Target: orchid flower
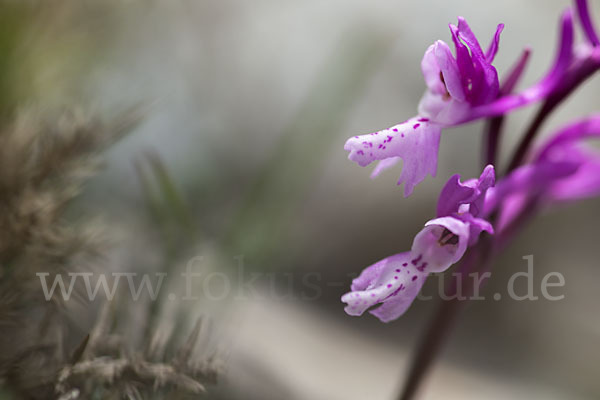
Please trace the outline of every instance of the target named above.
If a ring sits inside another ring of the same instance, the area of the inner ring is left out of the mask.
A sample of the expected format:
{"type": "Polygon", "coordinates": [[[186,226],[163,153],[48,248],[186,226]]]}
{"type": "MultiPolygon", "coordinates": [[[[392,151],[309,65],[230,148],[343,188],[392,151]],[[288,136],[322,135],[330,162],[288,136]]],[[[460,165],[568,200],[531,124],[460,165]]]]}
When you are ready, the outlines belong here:
{"type": "Polygon", "coordinates": [[[501,229],[511,223],[523,210],[530,201],[534,200],[546,206],[561,202],[572,201],[600,195],[600,153],[586,145],[583,140],[590,138],[600,138],[600,113],[576,122],[569,124],[553,134],[547,142],[537,150],[530,163],[516,169],[508,176],[500,181],[497,186],[488,191],[485,203],[484,216],[497,209],[501,210],[497,227],[501,229]]]}
{"type": "Polygon", "coordinates": [[[450,29],[456,52],[456,57],[444,41],[437,41],[427,49],[421,63],[421,67],[427,89],[419,104],[418,115],[388,129],[350,138],[343,148],[349,152],[349,159],[363,167],[379,159],[380,163],[373,171],[372,178],[403,159],[403,168],[398,184],[404,183],[404,196],[410,195],[415,187],[429,174],[435,177],[441,132],[443,128],[462,124],[473,120],[503,114],[513,109],[541,99],[557,87],[571,61],[573,40],[573,20],[571,11],[567,11],[563,16],[559,50],[554,66],[540,82],[518,94],[500,95],[498,74],[492,63],[499,47],[499,41],[504,25],[500,24],[486,51],[483,51],[477,39],[464,19],[459,17],[457,26],[451,24],[450,29]]]}
{"type": "Polygon", "coordinates": [[[437,209],[437,217],[427,222],[424,227],[415,237],[410,251],[394,255],[378,262],[367,268],[353,282],[351,287],[352,291],[342,296],[342,301],[347,304],[345,310],[349,315],[360,316],[369,308],[377,304],[382,303],[378,308],[370,312],[382,321],[387,322],[398,318],[406,311],[416,297],[429,274],[442,272],[460,260],[468,247],[476,244],[482,231],[493,233],[493,228],[489,222],[479,217],[483,210],[486,191],[494,185],[495,177],[494,169],[491,165],[486,167],[478,179],[461,182],[459,174],[450,178],[442,190],[439,199],[437,209]]]}
{"type": "MultiPolygon", "coordinates": [[[[342,296],[346,313],[358,317],[368,310],[384,323],[399,318],[410,307],[430,274],[443,272],[464,258],[459,272],[463,277],[486,270],[493,260],[526,222],[544,207],[560,203],[600,195],[600,152],[586,145],[585,140],[600,137],[600,113],[572,123],[561,128],[540,146],[532,149],[535,137],[550,113],[585,80],[600,69],[600,39],[592,21],[586,0],[574,0],[580,25],[587,39],[574,49],[573,14],[569,8],[562,15],[558,52],[552,68],[534,85],[519,92],[514,91],[531,53],[526,48],[500,86],[497,72],[492,63],[497,52],[503,25],[499,25],[488,49],[485,53],[464,19],[460,18],[457,26],[449,25],[455,49],[454,55],[446,43],[438,41],[428,48],[422,60],[421,66],[427,88],[419,104],[418,115],[389,129],[351,138],[345,144],[349,159],[363,166],[379,160],[372,177],[402,160],[403,168],[398,184],[404,183],[404,193],[407,197],[428,174],[435,176],[442,129],[482,118],[488,119],[487,132],[486,160],[491,164],[498,158],[500,137],[505,113],[538,100],[544,100],[514,151],[505,176],[496,183],[494,166],[488,164],[479,178],[462,182],[457,174],[449,179],[440,193],[435,219],[430,220],[414,238],[410,251],[388,257],[368,267],[352,282],[351,291],[342,296]],[[495,235],[487,240],[479,241],[482,231],[495,235]]],[[[399,398],[411,399],[440,346],[448,326],[456,315],[453,311],[459,302],[442,303],[409,369],[407,382],[399,398]]],[[[474,290],[481,282],[472,282],[469,287],[474,290]]],[[[455,294],[458,286],[449,287],[455,294]]]]}

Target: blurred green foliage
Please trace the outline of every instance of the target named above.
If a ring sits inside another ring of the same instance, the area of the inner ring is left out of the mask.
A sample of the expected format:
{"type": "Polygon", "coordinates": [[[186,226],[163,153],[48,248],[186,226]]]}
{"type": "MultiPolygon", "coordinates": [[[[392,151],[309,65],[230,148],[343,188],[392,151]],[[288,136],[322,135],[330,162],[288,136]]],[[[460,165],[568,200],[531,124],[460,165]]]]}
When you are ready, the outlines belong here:
{"type": "Polygon", "coordinates": [[[119,8],[111,5],[112,1],[94,3],[85,1],[48,2],[44,1],[0,1],[0,117],[5,119],[14,114],[15,109],[31,103],[40,104],[45,107],[60,106],[69,106],[74,102],[78,103],[86,87],[86,83],[92,71],[101,62],[115,31],[107,28],[118,17],[119,8]]]}
{"type": "Polygon", "coordinates": [[[367,30],[354,26],[343,38],[333,51],[295,116],[281,135],[280,141],[273,150],[271,159],[266,162],[243,198],[239,210],[230,223],[224,239],[225,247],[236,253],[241,253],[261,265],[277,265],[271,261],[283,255],[283,249],[294,248],[288,246],[289,234],[294,230],[290,226],[303,201],[309,193],[309,188],[314,187],[331,146],[337,145],[338,133],[347,119],[367,82],[391,46],[392,38],[372,29],[367,30]],[[268,258],[271,262],[265,263],[268,258]]]}

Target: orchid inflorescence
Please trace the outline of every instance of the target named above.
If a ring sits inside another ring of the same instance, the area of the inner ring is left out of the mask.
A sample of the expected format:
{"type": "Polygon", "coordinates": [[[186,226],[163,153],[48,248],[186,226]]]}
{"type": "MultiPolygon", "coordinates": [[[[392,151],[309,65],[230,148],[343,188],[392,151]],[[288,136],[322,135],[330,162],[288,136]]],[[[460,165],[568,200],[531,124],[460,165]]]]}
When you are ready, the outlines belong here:
{"type": "Polygon", "coordinates": [[[555,204],[600,195],[600,154],[582,142],[586,139],[600,136],[600,113],[568,124],[551,135],[547,142],[532,147],[533,140],[548,115],[577,87],[600,68],[600,40],[592,22],[586,0],[575,0],[578,22],[584,34],[584,41],[574,44],[574,12],[568,8],[561,16],[558,50],[553,65],[536,84],[519,92],[514,92],[529,58],[530,49],[523,50],[501,85],[496,68],[492,64],[499,47],[499,41],[504,25],[499,25],[485,52],[464,18],[459,17],[457,25],[449,24],[455,51],[454,55],[446,42],[437,41],[427,49],[421,63],[421,67],[427,88],[418,106],[418,115],[388,129],[350,138],[343,148],[349,152],[349,159],[363,166],[379,161],[373,172],[373,178],[402,159],[402,171],[398,184],[404,184],[404,193],[407,197],[427,175],[435,176],[442,128],[487,118],[487,164],[478,179],[462,181],[459,175],[451,176],[439,195],[436,217],[428,222],[415,237],[410,251],[388,257],[368,267],[352,282],[351,291],[342,297],[349,315],[358,316],[374,306],[381,304],[369,312],[384,322],[395,320],[409,308],[429,274],[442,272],[465,257],[465,253],[476,252],[491,254],[504,246],[526,221],[542,209],[555,204]],[[543,103],[515,152],[505,174],[496,181],[495,163],[503,120],[509,112],[535,102],[543,103]]]}

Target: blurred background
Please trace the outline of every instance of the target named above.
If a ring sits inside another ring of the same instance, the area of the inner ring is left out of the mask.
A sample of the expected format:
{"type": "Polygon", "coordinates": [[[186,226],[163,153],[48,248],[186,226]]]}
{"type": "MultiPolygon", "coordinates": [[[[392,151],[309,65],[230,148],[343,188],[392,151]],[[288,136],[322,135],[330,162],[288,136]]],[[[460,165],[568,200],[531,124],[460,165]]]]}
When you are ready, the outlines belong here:
{"type": "MultiPolygon", "coordinates": [[[[370,181],[370,167],[362,168],[347,160],[343,145],[347,137],[392,126],[414,115],[424,86],[419,63],[426,48],[438,38],[450,43],[448,24],[463,15],[485,45],[500,22],[506,23],[496,64],[501,77],[527,45],[534,50],[521,87],[534,83],[554,58],[559,14],[571,3],[557,0],[483,2],[477,1],[301,0],[222,0],[2,2],[0,13],[0,100],[5,113],[28,104],[44,108],[83,106],[106,119],[140,103],[144,113],[138,126],[105,154],[104,168],[69,210],[69,218],[100,217],[114,242],[107,254],[106,266],[116,271],[169,272],[165,285],[178,298],[161,307],[161,313],[192,325],[199,315],[210,320],[210,347],[218,350],[224,366],[217,385],[209,386],[206,399],[392,399],[403,381],[413,349],[438,304],[437,279],[431,279],[423,290],[435,299],[416,302],[403,318],[386,325],[369,315],[357,319],[346,315],[339,297],[348,290],[352,277],[380,258],[409,249],[414,235],[434,213],[440,187],[454,172],[471,179],[481,171],[482,122],[443,131],[437,179],[427,178],[408,199],[395,184],[401,170],[397,167],[370,181]],[[225,273],[231,286],[226,296],[206,296],[224,291],[223,280],[195,280],[196,301],[179,301],[185,291],[179,275],[193,258],[203,273],[225,273]]],[[[423,399],[504,399],[508,398],[591,399],[600,396],[597,366],[600,355],[598,232],[599,199],[551,210],[534,221],[495,263],[492,277],[482,293],[488,299],[467,305],[420,394],[423,399]],[[534,286],[538,294],[543,275],[556,271],[565,276],[562,301],[493,301],[493,293],[504,292],[510,275],[526,269],[526,255],[534,255],[534,286]]],[[[545,136],[566,121],[598,110],[599,81],[591,80],[561,107],[543,129],[545,136]]],[[[505,163],[536,106],[514,113],[506,125],[501,161],[505,163]]],[[[90,304],[71,314],[70,324],[74,337],[82,337],[92,327],[97,305],[90,304]]],[[[135,306],[123,308],[124,318],[136,320],[135,306]]],[[[600,6],[592,2],[599,20],[600,6]]]]}

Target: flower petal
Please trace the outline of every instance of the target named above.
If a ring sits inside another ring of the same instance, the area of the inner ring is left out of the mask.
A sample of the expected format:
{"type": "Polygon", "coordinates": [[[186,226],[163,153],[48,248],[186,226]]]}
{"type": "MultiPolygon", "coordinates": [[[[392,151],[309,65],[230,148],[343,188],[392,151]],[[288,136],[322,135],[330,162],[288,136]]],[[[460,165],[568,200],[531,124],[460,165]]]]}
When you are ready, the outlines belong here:
{"type": "Polygon", "coordinates": [[[441,125],[450,126],[459,123],[469,117],[472,108],[468,102],[460,101],[450,96],[442,96],[435,94],[428,90],[424,94],[419,103],[418,108],[419,115],[426,117],[431,121],[441,125]]]}
{"type": "Polygon", "coordinates": [[[488,232],[490,234],[494,234],[495,231],[491,223],[485,219],[473,217],[471,214],[467,213],[458,217],[464,222],[468,223],[469,229],[469,238],[468,245],[471,246],[475,245],[479,239],[480,234],[484,231],[488,232]]]}
{"type": "Polygon", "coordinates": [[[433,93],[440,95],[445,95],[447,92],[445,84],[440,78],[441,70],[436,59],[435,50],[437,42],[430,46],[426,51],[421,62],[421,69],[428,89],[433,93]]]}
{"type": "Polygon", "coordinates": [[[464,40],[467,45],[470,49],[474,57],[479,57],[484,58],[484,55],[480,45],[476,37],[470,28],[468,24],[464,18],[459,16],[458,19],[458,31],[460,38],[464,40]]]}
{"type": "Polygon", "coordinates": [[[437,207],[437,216],[439,217],[452,215],[458,211],[461,204],[469,203],[473,199],[477,192],[475,188],[463,184],[460,180],[460,175],[456,174],[449,179],[443,188],[440,194],[437,207]]]}
{"type": "Polygon", "coordinates": [[[587,0],[576,0],[577,11],[581,24],[588,39],[593,46],[600,46],[600,40],[596,32],[592,22],[588,8],[587,0]]]}
{"type": "Polygon", "coordinates": [[[377,177],[382,172],[396,165],[401,159],[400,157],[393,157],[379,161],[377,165],[372,172],[370,176],[372,179],[377,177]]]}
{"type": "MultiPolygon", "coordinates": [[[[468,78],[466,83],[469,102],[473,105],[484,104],[492,100],[496,99],[499,91],[499,84],[497,71],[486,58],[477,39],[471,30],[464,18],[458,17],[458,35],[467,45],[471,52],[471,63],[473,66],[473,71],[472,75],[466,75],[468,78]]],[[[463,85],[465,83],[463,78],[463,85]]]]}
{"type": "Polygon", "coordinates": [[[384,322],[397,318],[405,312],[417,295],[429,273],[434,272],[441,272],[460,259],[465,252],[469,238],[469,224],[452,217],[445,217],[429,221],[425,226],[415,237],[411,251],[394,255],[378,262],[365,269],[360,276],[353,280],[351,291],[342,296],[341,300],[348,305],[344,308],[347,314],[358,317],[371,307],[379,303],[383,303],[382,307],[370,312],[384,322]]]}
{"type": "Polygon", "coordinates": [[[512,93],[512,92],[518,83],[527,65],[531,52],[531,48],[525,48],[522,52],[520,57],[513,66],[510,71],[506,79],[503,80],[501,87],[501,93],[504,95],[512,93]]]}
{"type": "Polygon", "coordinates": [[[460,101],[465,101],[466,99],[462,84],[461,76],[458,67],[457,62],[452,53],[448,45],[442,41],[437,41],[434,46],[434,54],[444,80],[443,83],[449,95],[453,98],[460,101]]]}
{"type": "Polygon", "coordinates": [[[463,90],[469,99],[472,97],[470,93],[473,84],[479,80],[468,48],[462,43],[459,33],[459,28],[451,23],[449,27],[452,35],[452,39],[455,46],[457,63],[462,79],[463,90]]]}
{"type": "Polygon", "coordinates": [[[391,296],[380,306],[369,312],[375,316],[380,320],[385,323],[392,321],[403,315],[412,304],[414,300],[417,296],[426,280],[427,276],[426,274],[420,274],[411,276],[409,275],[403,277],[405,281],[405,289],[400,290],[391,296]],[[416,275],[417,279],[412,280],[416,275]]]}
{"type": "Polygon", "coordinates": [[[573,24],[573,19],[571,10],[567,10],[563,15],[561,19],[561,24],[560,43],[559,48],[554,65],[544,78],[531,87],[517,94],[504,96],[495,101],[474,107],[468,118],[461,122],[466,122],[485,117],[489,117],[501,115],[515,108],[521,107],[544,98],[553,91],[563,82],[564,75],[572,60],[573,56],[573,43],[574,39],[573,24]]]}
{"type": "Polygon", "coordinates": [[[495,34],[486,52],[486,61],[491,64],[493,61],[496,55],[499,48],[499,44],[500,36],[504,28],[504,24],[499,24],[497,27],[495,34]]]}
{"type": "Polygon", "coordinates": [[[415,236],[411,251],[415,257],[411,262],[415,265],[420,266],[424,271],[431,272],[440,272],[444,271],[461,258],[466,250],[469,239],[469,228],[468,224],[454,217],[443,217],[431,220],[426,223],[424,228],[415,236]]]}
{"type": "Polygon", "coordinates": [[[495,170],[493,165],[487,165],[484,169],[477,182],[476,187],[478,191],[477,197],[471,202],[469,209],[469,213],[475,217],[479,216],[482,212],[484,208],[485,196],[488,190],[495,185],[495,170]]]}
{"type": "Polygon", "coordinates": [[[550,140],[538,151],[538,155],[534,158],[538,161],[543,160],[557,160],[557,157],[562,158],[562,147],[566,144],[585,139],[595,137],[600,138],[600,114],[596,114],[563,127],[557,132],[552,135],[550,140]]]}
{"type": "Polygon", "coordinates": [[[376,160],[384,160],[397,157],[403,159],[403,168],[398,184],[405,184],[404,192],[405,196],[411,195],[414,187],[428,175],[435,176],[437,168],[437,159],[441,130],[441,126],[430,122],[425,118],[415,117],[403,123],[382,131],[351,138],[346,142],[344,149],[350,152],[348,158],[362,166],[365,166],[376,160]]]}
{"type": "Polygon", "coordinates": [[[541,161],[520,167],[499,183],[493,190],[489,191],[485,206],[485,215],[489,214],[498,208],[500,213],[497,222],[497,230],[503,230],[515,221],[530,201],[539,198],[544,205],[548,205],[558,202],[571,201],[600,195],[600,154],[586,149],[563,143],[560,148],[564,155],[559,161],[541,161]]]}
{"type": "Polygon", "coordinates": [[[367,290],[379,285],[380,279],[384,273],[385,270],[391,268],[395,268],[410,258],[409,252],[405,252],[390,256],[371,265],[363,270],[359,276],[352,281],[351,290],[354,291],[362,291],[367,290]]]}
{"type": "Polygon", "coordinates": [[[548,164],[553,165],[567,164],[571,166],[572,174],[564,174],[553,179],[549,195],[549,201],[562,201],[580,199],[596,195],[600,190],[600,171],[598,167],[600,163],[600,156],[597,152],[585,147],[583,140],[589,138],[600,138],[600,113],[565,126],[556,133],[540,150],[534,159],[535,163],[541,166],[548,164]]]}
{"type": "MultiPolygon", "coordinates": [[[[341,300],[348,305],[344,309],[349,315],[356,316],[362,315],[369,308],[379,303],[385,303],[392,300],[402,308],[400,314],[404,312],[414,299],[428,273],[419,270],[411,262],[412,257],[410,252],[405,252],[387,258],[380,261],[364,270],[359,277],[354,280],[352,286],[352,292],[343,295],[341,300]],[[404,300],[399,301],[400,297],[404,300]]],[[[390,311],[384,312],[387,316],[390,311]]]]}
{"type": "Polygon", "coordinates": [[[596,196],[600,194],[600,154],[596,151],[579,146],[563,146],[562,150],[568,153],[568,160],[578,164],[576,172],[562,179],[557,180],[551,187],[549,193],[550,201],[572,201],[596,196]]]}
{"type": "Polygon", "coordinates": [[[496,223],[496,228],[499,232],[503,231],[512,224],[515,219],[519,217],[527,205],[530,198],[528,196],[526,192],[518,192],[507,195],[503,200],[496,223]]]}
{"type": "Polygon", "coordinates": [[[488,165],[483,171],[479,179],[475,179],[464,182],[460,182],[460,175],[455,175],[448,180],[440,194],[437,207],[437,217],[449,216],[461,211],[461,205],[468,205],[466,211],[474,216],[478,216],[483,207],[486,192],[490,187],[494,186],[495,180],[495,171],[493,165],[488,165]]]}
{"type": "MultiPolygon", "coordinates": [[[[578,164],[570,161],[562,162],[544,162],[528,164],[518,168],[509,175],[503,179],[494,187],[488,190],[485,201],[483,216],[489,215],[493,212],[500,206],[504,207],[505,199],[520,193],[524,193],[525,198],[534,197],[546,189],[552,184],[560,179],[573,174],[578,168],[578,164]]],[[[517,203],[514,199],[511,203],[517,203]]]]}

